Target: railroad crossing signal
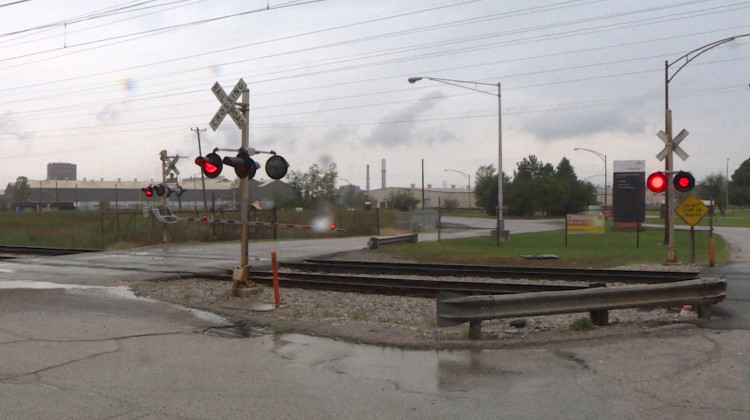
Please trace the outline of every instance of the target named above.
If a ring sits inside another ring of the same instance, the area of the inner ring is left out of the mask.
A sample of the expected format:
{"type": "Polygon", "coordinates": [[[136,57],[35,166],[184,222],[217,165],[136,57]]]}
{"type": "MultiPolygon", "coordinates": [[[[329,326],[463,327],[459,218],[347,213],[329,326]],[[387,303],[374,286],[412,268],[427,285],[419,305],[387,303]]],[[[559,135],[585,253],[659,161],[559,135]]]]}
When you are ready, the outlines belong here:
{"type": "Polygon", "coordinates": [[[179,185],[177,185],[173,188],[164,184],[160,184],[155,186],[151,185],[147,187],[141,188],[141,190],[147,198],[153,198],[155,194],[157,197],[162,197],[164,196],[169,197],[174,193],[178,198],[185,192],[184,188],[179,185]]]}
{"type": "Polygon", "coordinates": [[[228,113],[236,125],[240,129],[245,125],[246,121],[240,110],[236,107],[235,102],[247,87],[247,85],[241,77],[228,96],[218,81],[212,86],[211,90],[222,105],[214,115],[209,124],[212,130],[216,131],[219,126],[228,113]]]}
{"type": "Polygon", "coordinates": [[[244,150],[240,150],[236,156],[237,157],[231,157],[227,156],[223,158],[223,163],[234,168],[236,175],[241,178],[248,178],[252,179],[260,165],[251,158],[250,157],[248,152],[244,150]]]}
{"type": "Polygon", "coordinates": [[[682,192],[688,192],[692,190],[695,185],[695,180],[691,173],[683,171],[678,171],[674,176],[673,181],[673,185],[677,191],[682,192]]]}
{"type": "Polygon", "coordinates": [[[195,160],[196,165],[200,166],[204,175],[210,178],[214,178],[218,177],[221,173],[223,166],[222,160],[220,156],[214,152],[212,152],[205,156],[198,156],[195,160]]]}
{"type": "Polygon", "coordinates": [[[272,155],[265,164],[265,169],[268,176],[273,179],[277,180],[283,178],[287,173],[289,166],[288,162],[281,156],[277,155],[274,151],[266,152],[258,152],[251,148],[250,151],[241,149],[235,157],[224,157],[223,159],[216,153],[217,149],[205,156],[200,156],[195,159],[195,163],[202,168],[203,174],[210,178],[216,178],[221,174],[224,164],[233,167],[238,177],[252,179],[260,165],[249,156],[259,153],[271,153],[272,155]]]}
{"type": "MultiPolygon", "coordinates": [[[[685,151],[678,146],[680,142],[686,138],[690,132],[684,129],[673,139],[673,152],[679,156],[684,162],[689,156],[685,151]]],[[[656,156],[660,161],[664,160],[669,152],[669,147],[667,144],[662,151],[658,154],[656,156]]],[[[666,144],[668,143],[667,134],[661,129],[656,135],[666,144]]]]}
{"type": "Polygon", "coordinates": [[[665,172],[655,172],[650,174],[647,180],[647,186],[649,190],[655,193],[660,193],[665,191],[667,186],[667,180],[665,172]]]}

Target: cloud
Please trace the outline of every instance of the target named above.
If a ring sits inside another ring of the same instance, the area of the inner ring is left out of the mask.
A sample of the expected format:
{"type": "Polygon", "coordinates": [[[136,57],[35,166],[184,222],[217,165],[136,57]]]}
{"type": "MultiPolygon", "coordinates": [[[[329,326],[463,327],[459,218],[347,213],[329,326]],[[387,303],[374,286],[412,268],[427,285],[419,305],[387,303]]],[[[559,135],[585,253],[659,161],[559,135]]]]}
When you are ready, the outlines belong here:
{"type": "Polygon", "coordinates": [[[381,119],[380,123],[373,129],[369,136],[361,141],[367,146],[373,146],[377,145],[388,147],[412,144],[423,142],[429,143],[447,141],[454,138],[444,130],[417,131],[421,124],[415,120],[438,104],[445,96],[441,91],[435,90],[423,96],[419,101],[390,113],[381,119]]]}
{"type": "Polygon", "coordinates": [[[27,140],[33,137],[31,133],[22,131],[22,127],[20,121],[13,117],[13,115],[10,111],[6,111],[4,115],[0,115],[0,134],[7,134],[13,136],[16,140],[20,140],[22,141],[27,140]]]}
{"type": "Polygon", "coordinates": [[[645,129],[646,119],[637,116],[630,110],[617,109],[611,108],[591,108],[548,112],[522,122],[521,130],[529,133],[542,142],[607,133],[618,132],[632,134],[642,133],[645,129]]]}
{"type": "Polygon", "coordinates": [[[96,115],[97,120],[102,123],[112,123],[117,121],[122,113],[128,110],[128,106],[131,100],[125,100],[108,104],[98,111],[96,115]]]}

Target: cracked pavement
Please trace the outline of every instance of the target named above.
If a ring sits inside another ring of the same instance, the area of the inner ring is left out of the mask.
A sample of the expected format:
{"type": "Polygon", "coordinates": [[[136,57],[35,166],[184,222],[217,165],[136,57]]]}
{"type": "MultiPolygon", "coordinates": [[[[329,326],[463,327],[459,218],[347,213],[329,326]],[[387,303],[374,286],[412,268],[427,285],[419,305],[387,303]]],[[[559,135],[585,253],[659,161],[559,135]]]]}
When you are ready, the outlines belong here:
{"type": "MultiPolygon", "coordinates": [[[[21,288],[0,289],[0,419],[215,419],[219,418],[296,419],[468,418],[643,419],[750,419],[750,359],[750,331],[725,325],[722,329],[705,329],[685,324],[648,330],[639,335],[588,339],[585,332],[572,333],[571,340],[525,348],[470,351],[420,351],[368,346],[295,334],[234,338],[206,334],[207,329],[231,323],[170,304],[106,292],[101,288],[21,288]]],[[[734,264],[739,290],[746,290],[747,270],[734,264]]],[[[748,301],[733,297],[726,310],[735,310],[748,301]]],[[[104,277],[95,283],[93,274],[85,284],[118,285],[104,277]]],[[[18,280],[28,274],[14,272],[18,280]]],[[[70,276],[62,283],[75,284],[70,276]]],[[[49,272],[41,280],[50,280],[49,272]]]]}

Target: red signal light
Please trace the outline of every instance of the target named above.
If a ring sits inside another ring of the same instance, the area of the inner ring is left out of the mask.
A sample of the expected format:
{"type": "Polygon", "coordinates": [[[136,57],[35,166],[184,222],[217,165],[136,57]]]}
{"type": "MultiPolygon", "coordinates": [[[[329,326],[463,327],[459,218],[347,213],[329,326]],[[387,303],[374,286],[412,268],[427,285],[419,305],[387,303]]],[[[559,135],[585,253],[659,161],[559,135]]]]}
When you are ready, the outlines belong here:
{"type": "Polygon", "coordinates": [[[200,156],[195,159],[195,164],[201,167],[202,171],[204,175],[210,178],[214,178],[220,175],[223,168],[222,158],[216,153],[212,152],[204,157],[200,156]]]}
{"type": "Polygon", "coordinates": [[[662,172],[655,172],[650,174],[647,180],[647,185],[648,189],[655,193],[659,193],[665,191],[667,186],[666,174],[662,172]]]}
{"type": "Polygon", "coordinates": [[[149,198],[153,196],[154,192],[153,187],[149,186],[150,187],[141,188],[141,190],[144,194],[145,196],[149,198]]]}
{"type": "Polygon", "coordinates": [[[331,224],[330,227],[331,230],[334,230],[335,228],[335,224],[331,224]]]}
{"type": "Polygon", "coordinates": [[[688,192],[692,190],[695,184],[695,180],[693,176],[688,172],[683,171],[679,171],[674,175],[673,184],[676,190],[682,192],[688,192]]]}
{"type": "Polygon", "coordinates": [[[251,159],[248,152],[244,150],[240,150],[236,157],[224,157],[223,162],[225,164],[233,167],[237,176],[241,178],[253,178],[259,166],[253,159],[251,159]]]}

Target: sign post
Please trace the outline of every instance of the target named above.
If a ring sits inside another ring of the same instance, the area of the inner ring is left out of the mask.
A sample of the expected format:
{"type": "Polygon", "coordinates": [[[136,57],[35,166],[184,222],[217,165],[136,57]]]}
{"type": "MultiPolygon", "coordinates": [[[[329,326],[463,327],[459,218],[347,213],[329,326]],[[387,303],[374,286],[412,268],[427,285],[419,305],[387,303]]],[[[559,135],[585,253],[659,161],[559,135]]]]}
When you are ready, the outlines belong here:
{"type": "Polygon", "coordinates": [[[702,218],[708,213],[709,209],[703,202],[692,194],[689,194],[675,210],[675,212],[690,226],[692,253],[691,263],[695,263],[695,249],[694,226],[699,223],[702,218]]]}
{"type": "Polygon", "coordinates": [[[670,110],[667,106],[665,110],[666,124],[666,132],[660,131],[656,134],[665,144],[664,148],[656,157],[660,160],[666,159],[666,167],[667,183],[665,193],[665,198],[667,209],[665,220],[665,238],[668,245],[668,249],[667,262],[677,262],[676,251],[674,245],[674,220],[672,214],[674,207],[674,194],[670,191],[673,180],[673,154],[676,154],[684,161],[690,156],[679,147],[679,143],[689,134],[686,130],[682,129],[677,136],[673,138],[672,133],[672,115],[670,110]]]}
{"type": "MultiPolygon", "coordinates": [[[[219,101],[221,106],[209,123],[210,127],[215,131],[228,114],[237,127],[241,129],[241,150],[247,150],[249,146],[249,128],[248,124],[249,114],[249,91],[244,80],[241,77],[228,96],[218,81],[212,86],[211,90],[219,101]],[[238,104],[234,102],[242,95],[242,102],[238,104]]],[[[233,272],[233,285],[232,289],[233,295],[237,296],[241,295],[241,290],[249,287],[248,239],[249,235],[248,219],[249,207],[249,182],[248,178],[240,177],[242,234],[241,241],[241,259],[240,264],[233,272]]]]}

